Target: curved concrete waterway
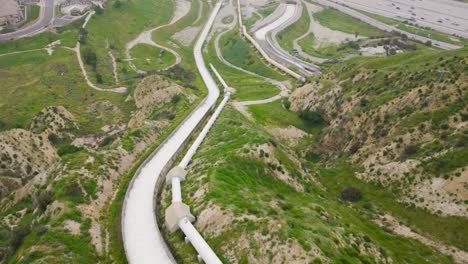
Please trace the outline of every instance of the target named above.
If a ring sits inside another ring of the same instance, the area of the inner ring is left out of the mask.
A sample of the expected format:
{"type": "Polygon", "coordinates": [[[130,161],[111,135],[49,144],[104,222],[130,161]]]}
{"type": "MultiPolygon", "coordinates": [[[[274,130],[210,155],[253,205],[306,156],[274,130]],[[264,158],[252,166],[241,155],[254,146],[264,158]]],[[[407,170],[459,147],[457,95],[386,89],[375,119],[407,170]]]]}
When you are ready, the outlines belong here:
{"type": "Polygon", "coordinates": [[[194,54],[197,67],[208,90],[208,95],[200,105],[190,114],[152,155],[142,166],[138,171],[128,189],[124,202],[122,213],[122,229],[124,245],[127,257],[129,263],[141,264],[148,263],[156,263],[161,264],[174,262],[173,258],[166,246],[159,229],[157,220],[155,216],[153,198],[156,185],[163,170],[210,109],[214,106],[220,93],[215,81],[209,72],[202,55],[202,47],[222,3],[218,3],[215,7],[198,40],[194,48],[194,54]]]}

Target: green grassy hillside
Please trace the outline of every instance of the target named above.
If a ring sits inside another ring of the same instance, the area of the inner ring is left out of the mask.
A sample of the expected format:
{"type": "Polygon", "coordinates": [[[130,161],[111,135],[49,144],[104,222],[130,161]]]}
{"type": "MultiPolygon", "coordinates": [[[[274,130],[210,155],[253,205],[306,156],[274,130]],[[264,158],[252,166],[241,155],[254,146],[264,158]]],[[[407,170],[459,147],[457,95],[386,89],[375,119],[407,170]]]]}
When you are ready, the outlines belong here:
{"type": "MultiPolygon", "coordinates": [[[[274,262],[303,259],[305,263],[322,263],[322,261],[337,263],[385,263],[391,261],[398,263],[451,263],[451,259],[415,241],[400,237],[387,232],[371,222],[378,215],[376,207],[350,205],[338,199],[335,192],[323,188],[314,178],[329,177],[334,174],[334,170],[309,168],[308,172],[300,168],[294,157],[289,155],[286,147],[277,143],[262,127],[249,122],[240,114],[228,106],[224,111],[206,139],[189,170],[189,175],[183,185],[184,201],[190,204],[198,218],[197,225],[208,242],[225,263],[235,262],[248,263],[254,260],[262,260],[274,262]],[[277,178],[283,172],[288,175],[288,179],[277,178]],[[226,219],[226,225],[219,223],[216,218],[226,219]],[[289,247],[290,252],[283,252],[281,246],[289,247]],[[203,189],[203,196],[196,195],[203,189]],[[208,220],[207,211],[212,212],[208,220]],[[215,167],[206,165],[216,163],[215,167]]],[[[178,260],[182,263],[191,263],[197,257],[191,246],[183,242],[183,237],[180,232],[167,236],[178,260]]],[[[341,170],[346,174],[353,173],[348,170],[341,170]]]]}
{"type": "MultiPolygon", "coordinates": [[[[439,241],[466,250],[465,232],[462,226],[467,224],[466,215],[467,211],[463,183],[466,176],[463,168],[467,166],[466,128],[463,124],[466,120],[466,96],[467,48],[461,50],[441,52],[430,50],[421,51],[384,58],[357,58],[336,66],[309,85],[297,90],[291,98],[292,104],[291,108],[297,111],[317,111],[328,124],[317,139],[304,154],[304,157],[317,157],[332,163],[337,159],[351,160],[357,169],[356,174],[363,182],[353,177],[341,176],[342,184],[360,185],[364,188],[370,190],[384,187],[390,194],[379,196],[377,191],[370,196],[375,197],[374,202],[420,232],[439,241]],[[430,192],[422,191],[429,185],[440,181],[444,185],[433,185],[430,192]],[[454,188],[442,187],[453,184],[454,188]],[[401,201],[400,205],[396,205],[395,200],[401,201]],[[441,70],[447,71],[441,76],[441,70]]],[[[322,177],[326,186],[339,192],[335,177],[322,177]]]]}

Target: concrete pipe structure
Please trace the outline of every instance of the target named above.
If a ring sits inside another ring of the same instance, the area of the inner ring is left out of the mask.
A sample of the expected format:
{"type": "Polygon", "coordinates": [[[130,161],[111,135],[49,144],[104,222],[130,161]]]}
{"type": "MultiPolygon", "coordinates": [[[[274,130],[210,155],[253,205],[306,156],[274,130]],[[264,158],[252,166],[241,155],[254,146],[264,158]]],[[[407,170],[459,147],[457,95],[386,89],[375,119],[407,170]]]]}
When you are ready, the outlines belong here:
{"type": "Polygon", "coordinates": [[[191,223],[196,219],[191,214],[188,206],[182,202],[182,197],[180,184],[185,178],[187,173],[185,167],[187,166],[211,128],[214,123],[217,119],[230,97],[231,93],[228,86],[213,66],[211,66],[213,70],[225,88],[226,92],[224,98],[187,152],[178,166],[174,167],[166,176],[166,183],[170,183],[172,186],[172,203],[166,210],[166,225],[171,232],[174,232],[180,228],[185,235],[187,240],[192,244],[199,254],[199,257],[206,263],[212,264],[222,263],[207,243],[191,223]]]}
{"type": "Polygon", "coordinates": [[[197,251],[200,257],[205,263],[210,264],[223,264],[203,238],[198,232],[192,224],[189,219],[185,218],[181,218],[179,222],[179,226],[187,238],[197,251]]]}

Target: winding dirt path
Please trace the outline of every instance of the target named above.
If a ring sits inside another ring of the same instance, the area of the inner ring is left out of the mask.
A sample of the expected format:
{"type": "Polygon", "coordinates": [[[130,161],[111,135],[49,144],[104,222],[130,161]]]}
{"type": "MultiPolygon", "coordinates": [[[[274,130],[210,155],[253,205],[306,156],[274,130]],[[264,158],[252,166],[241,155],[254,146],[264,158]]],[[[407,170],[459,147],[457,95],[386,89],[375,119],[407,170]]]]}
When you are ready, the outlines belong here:
{"type": "Polygon", "coordinates": [[[86,70],[81,56],[80,47],[80,42],[77,42],[76,46],[73,48],[68,48],[68,49],[73,51],[76,53],[79,65],[81,69],[83,75],[89,87],[99,91],[111,92],[120,93],[124,93],[128,90],[124,87],[111,88],[107,89],[106,89],[98,87],[91,82],[89,78],[88,74],[86,70]]]}
{"type": "Polygon", "coordinates": [[[117,65],[116,60],[111,51],[109,49],[108,54],[112,61],[113,71],[113,72],[114,79],[117,85],[119,82],[117,70],[117,65]]]}
{"type": "MultiPolygon", "coordinates": [[[[110,49],[108,52],[109,57],[111,58],[113,70],[114,81],[115,81],[117,85],[119,82],[117,68],[117,63],[115,58],[110,49]]],[[[107,39],[106,44],[106,48],[109,49],[109,43],[107,39]]]]}
{"type": "MultiPolygon", "coordinates": [[[[123,87],[111,88],[107,89],[101,88],[92,83],[89,78],[88,74],[86,70],[81,56],[80,43],[81,42],[77,41],[76,46],[73,48],[66,47],[68,49],[75,52],[77,56],[78,62],[83,75],[87,83],[87,85],[93,89],[100,91],[108,92],[121,93],[125,93],[127,92],[127,88],[123,87]]],[[[81,28],[85,28],[92,16],[96,12],[92,11],[91,11],[86,18],[84,23],[81,28]]]]}
{"type": "Polygon", "coordinates": [[[39,51],[43,50],[46,51],[46,48],[37,48],[39,49],[35,49],[20,51],[12,52],[0,54],[0,57],[5,56],[17,54],[26,53],[30,52],[39,51]]]}
{"type": "Polygon", "coordinates": [[[191,2],[186,0],[176,0],[176,10],[173,17],[169,23],[154,28],[143,32],[136,38],[132,40],[126,44],[126,49],[125,53],[130,66],[135,72],[143,74],[147,72],[138,69],[132,62],[133,58],[131,56],[130,52],[132,48],[139,44],[146,44],[160,49],[164,49],[174,55],[176,59],[174,63],[164,68],[163,70],[173,67],[181,62],[181,56],[174,50],[168,47],[161,45],[157,43],[152,40],[152,33],[157,30],[174,24],[187,14],[190,10],[191,6],[191,2]]]}

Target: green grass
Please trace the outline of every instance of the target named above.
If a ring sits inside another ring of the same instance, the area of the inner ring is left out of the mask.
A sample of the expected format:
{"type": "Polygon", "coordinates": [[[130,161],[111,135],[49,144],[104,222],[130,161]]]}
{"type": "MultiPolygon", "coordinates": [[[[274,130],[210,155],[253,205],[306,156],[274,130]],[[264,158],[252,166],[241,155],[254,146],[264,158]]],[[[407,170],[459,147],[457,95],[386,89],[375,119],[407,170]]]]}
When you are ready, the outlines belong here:
{"type": "Polygon", "coordinates": [[[229,32],[222,37],[220,41],[220,47],[222,52],[225,59],[234,65],[244,68],[248,70],[256,73],[260,75],[278,80],[283,80],[287,77],[285,77],[266,65],[263,60],[260,59],[260,55],[256,52],[255,48],[248,43],[245,39],[239,37],[237,30],[229,32]]]}
{"type": "Polygon", "coordinates": [[[121,212],[126,192],[131,181],[138,169],[151,154],[170,134],[173,130],[177,128],[181,123],[196,107],[202,100],[200,97],[198,100],[190,105],[186,105],[185,107],[179,107],[175,118],[159,137],[157,141],[150,146],[134,163],[131,169],[124,175],[120,179],[119,184],[118,182],[119,187],[114,199],[108,209],[108,213],[105,219],[111,237],[109,250],[112,257],[112,263],[127,263],[124,248],[121,228],[121,212]]]}
{"type": "MultiPolygon", "coordinates": [[[[269,98],[276,95],[280,92],[279,88],[267,81],[261,78],[247,74],[236,69],[228,66],[221,62],[216,55],[216,52],[214,46],[214,37],[208,48],[209,52],[204,54],[207,61],[214,65],[217,70],[221,75],[228,85],[236,89],[236,93],[231,97],[235,100],[253,100],[269,98]]],[[[262,69],[263,65],[258,65],[257,69],[262,69]]],[[[254,63],[262,63],[258,60],[255,60],[254,63]]],[[[222,87],[220,83],[219,87],[222,87]]]]}
{"type": "Polygon", "coordinates": [[[318,132],[324,126],[310,123],[302,119],[294,112],[286,110],[283,106],[281,100],[279,100],[274,102],[266,104],[254,105],[249,106],[248,109],[259,124],[266,126],[289,127],[287,126],[292,125],[307,132],[314,134],[318,132]]]}
{"type": "Polygon", "coordinates": [[[132,102],[124,102],[126,95],[96,91],[86,85],[74,53],[62,48],[57,48],[51,57],[45,51],[41,51],[5,56],[0,61],[0,75],[2,79],[2,84],[0,91],[3,95],[0,99],[0,121],[4,123],[3,129],[10,129],[16,127],[27,128],[32,118],[45,107],[62,105],[75,115],[80,126],[80,133],[89,133],[98,131],[107,122],[86,109],[94,102],[108,101],[117,106],[122,112],[109,112],[107,118],[124,121],[130,117],[121,113],[129,113],[134,107],[132,102]]]}
{"type": "Polygon", "coordinates": [[[36,20],[39,16],[40,11],[40,7],[36,5],[29,5],[27,8],[27,21],[26,19],[25,24],[27,24],[31,22],[36,20]]]}
{"type": "Polygon", "coordinates": [[[461,217],[444,217],[435,215],[423,209],[412,206],[406,206],[402,203],[396,202],[398,195],[392,192],[388,188],[361,181],[354,176],[354,171],[349,165],[339,164],[335,169],[321,169],[320,179],[332,196],[337,197],[343,188],[350,186],[358,187],[363,193],[364,198],[355,205],[359,207],[369,204],[374,208],[382,209],[389,212],[415,231],[423,234],[428,237],[457,247],[463,250],[468,250],[468,241],[465,239],[468,234],[468,230],[464,228],[468,223],[468,219],[461,217]]]}
{"type": "MultiPolygon", "coordinates": [[[[356,53],[358,51],[350,47],[345,43],[338,45],[326,45],[316,48],[314,46],[315,36],[311,33],[297,42],[299,44],[304,52],[316,57],[332,59],[338,59],[348,54],[356,53]]],[[[373,30],[363,26],[359,21],[354,21],[354,19],[343,14],[337,15],[337,11],[330,9],[326,9],[316,14],[326,25],[334,27],[338,30],[346,32],[359,28],[360,30],[364,30],[367,34],[383,34],[383,33],[374,28],[373,30]],[[345,28],[341,29],[341,27],[345,26],[345,28]]],[[[303,18],[302,18],[279,33],[277,37],[278,41],[283,48],[292,54],[296,54],[293,44],[293,40],[296,39],[306,33],[309,27],[310,19],[306,9],[303,9],[303,18]]],[[[353,34],[357,31],[350,33],[353,34]]]]}
{"type": "MultiPolygon", "coordinates": [[[[0,57],[0,77],[2,81],[0,93],[5,96],[0,97],[0,126],[2,130],[20,127],[28,128],[32,118],[45,107],[53,105],[62,105],[74,115],[79,126],[79,130],[67,131],[75,136],[94,134],[102,134],[101,127],[108,124],[123,124],[127,123],[135,106],[132,100],[125,102],[129,94],[121,94],[98,92],[87,86],[79,68],[75,53],[63,48],[63,46],[75,46],[80,21],[64,28],[62,34],[45,33],[32,37],[0,44],[0,53],[42,48],[54,40],[62,39],[62,46],[55,49],[51,57],[43,50],[20,54],[14,54],[0,57]],[[92,107],[94,103],[108,101],[116,107],[112,110],[92,107]]],[[[109,256],[98,257],[90,240],[88,229],[90,221],[77,214],[78,210],[68,213],[56,221],[50,218],[43,218],[38,224],[51,225],[55,228],[61,228],[65,217],[81,222],[82,236],[76,236],[52,228],[39,237],[34,229],[27,237],[24,244],[11,262],[15,262],[22,256],[21,263],[29,263],[37,259],[47,258],[54,263],[125,263],[126,259],[120,238],[120,214],[122,198],[126,191],[127,185],[137,167],[188,114],[201,100],[206,92],[198,78],[196,83],[200,90],[186,90],[199,96],[199,99],[191,104],[183,97],[176,105],[165,105],[164,108],[170,107],[176,111],[175,118],[146,153],[142,155],[132,171],[122,178],[123,185],[108,212],[104,209],[100,223],[107,222],[112,237],[111,249],[112,261],[109,256]],[[43,244],[52,247],[47,256],[40,252],[28,253],[33,246],[43,244]]],[[[125,79],[133,76],[125,70],[126,64],[120,62],[124,44],[145,28],[152,27],[170,16],[170,9],[163,4],[172,5],[172,1],[125,1],[119,10],[113,10],[112,1],[102,15],[93,17],[87,29],[89,34],[85,48],[92,46],[98,55],[98,59],[107,56],[106,40],[108,36],[110,46],[118,60],[121,77],[130,94],[141,79],[125,79]],[[101,34],[98,38],[94,34],[101,34]]],[[[101,157],[85,150],[66,147],[69,142],[64,142],[61,147],[61,162],[66,163],[66,169],[60,172],[65,176],[63,181],[56,181],[51,185],[56,188],[54,198],[66,203],[65,207],[74,207],[96,195],[96,181],[68,171],[84,167],[94,175],[102,175],[101,163],[115,168],[114,164],[110,165],[101,157]],[[74,181],[79,181],[88,195],[81,197],[71,197],[64,192],[65,186],[74,181]],[[85,162],[90,155],[96,160],[91,164],[85,162]]],[[[23,219],[24,224],[31,225],[33,219],[37,219],[40,212],[30,210],[32,202],[28,195],[28,200],[20,203],[13,209],[17,210],[27,207],[29,211],[23,219]]],[[[183,55],[184,65],[191,70],[195,68],[190,47],[183,55]]],[[[133,136],[126,133],[120,142],[123,149],[133,149],[133,136]]],[[[137,46],[136,52],[144,57],[147,50],[139,51],[137,46]]],[[[98,73],[103,66],[98,62],[98,73]]],[[[0,235],[3,244],[4,237],[3,231],[0,235]]],[[[110,144],[101,148],[113,148],[110,144]]],[[[93,79],[95,74],[88,68],[93,79]]],[[[12,213],[5,210],[2,215],[12,213]]],[[[38,226],[34,224],[33,229],[38,226]]]]}
{"type": "Polygon", "coordinates": [[[325,8],[324,10],[314,14],[315,19],[322,25],[331,29],[340,31],[345,32],[351,34],[357,34],[360,36],[366,36],[366,37],[387,35],[388,34],[370,25],[350,16],[331,8],[325,8]]]}
{"type": "MultiPolygon", "coordinates": [[[[167,26],[153,32],[152,38],[155,42],[164,46],[170,47],[174,49],[181,57],[181,66],[190,71],[196,74],[196,80],[192,83],[201,89],[202,93],[206,93],[205,86],[199,74],[195,61],[193,54],[193,44],[187,47],[178,42],[174,39],[172,37],[175,33],[187,27],[192,26],[193,22],[197,19],[200,7],[198,1],[193,1],[189,13],[174,24],[169,26],[167,26]],[[178,47],[174,47],[174,43],[176,43],[178,47]]],[[[197,24],[199,26],[204,25],[209,14],[210,10],[206,8],[202,8],[202,14],[201,18],[197,24]]],[[[209,6],[204,2],[202,2],[204,7],[209,6]]]]}
{"type": "Polygon", "coordinates": [[[244,25],[248,28],[249,28],[259,20],[263,17],[264,18],[268,17],[271,14],[277,9],[278,5],[276,4],[272,4],[271,6],[264,8],[258,10],[258,14],[256,13],[252,13],[252,15],[249,19],[245,19],[244,17],[244,25]]]}
{"type": "Polygon", "coordinates": [[[295,54],[293,43],[293,41],[301,36],[307,32],[309,28],[310,22],[310,18],[308,12],[306,8],[304,8],[302,16],[298,21],[291,25],[286,28],[277,34],[277,39],[280,45],[291,54],[295,54]]]}
{"type": "MultiPolygon", "coordinates": [[[[102,15],[94,15],[87,25],[86,29],[89,33],[85,44],[81,46],[81,51],[90,48],[97,54],[97,67],[96,71],[102,76],[103,82],[102,86],[107,87],[115,86],[112,69],[112,61],[108,54],[107,41],[109,44],[109,48],[114,50],[114,55],[117,60],[125,58],[124,53],[126,43],[136,37],[143,31],[167,22],[171,19],[174,7],[173,1],[169,0],[160,1],[146,0],[137,0],[133,1],[121,1],[122,4],[120,8],[113,7],[113,1],[109,2],[102,15]]],[[[132,71],[122,66],[119,62],[119,74],[125,75],[132,71]]],[[[87,72],[93,73],[93,67],[87,66],[87,72]]],[[[91,73],[91,80],[96,84],[96,78],[91,73]]]]}
{"type": "MultiPolygon", "coordinates": [[[[370,116],[369,120],[363,120],[361,129],[365,129],[373,124],[385,129],[393,129],[395,133],[391,133],[382,140],[389,140],[383,146],[395,142],[403,142],[398,140],[403,135],[413,135],[422,123],[426,123],[424,133],[431,133],[435,140],[412,138],[411,145],[423,142],[428,144],[420,147],[417,158],[429,157],[445,149],[448,153],[422,161],[421,170],[423,179],[440,176],[447,176],[457,168],[466,167],[466,147],[463,143],[464,133],[451,128],[443,128],[453,116],[458,115],[458,119],[462,114],[468,97],[452,84],[463,79],[467,68],[463,58],[467,56],[468,48],[450,51],[440,51],[432,49],[421,49],[414,52],[381,58],[355,58],[332,67],[329,72],[334,77],[321,79],[322,85],[336,79],[342,66],[341,85],[343,89],[337,100],[341,102],[356,96],[364,96],[369,101],[363,106],[355,106],[352,113],[338,111],[337,116],[354,118],[366,115],[370,116]],[[402,98],[412,89],[422,98],[416,106],[406,102],[399,109],[398,113],[386,113],[383,120],[371,114],[381,112],[383,105],[395,99],[402,98]],[[438,94],[435,101],[435,109],[430,111],[422,104],[431,94],[433,87],[438,81],[438,69],[449,69],[450,72],[445,75],[440,85],[438,94]],[[446,93],[456,95],[456,100],[443,102],[446,93]],[[358,80],[352,81],[355,76],[364,70],[367,76],[358,80]],[[425,86],[432,88],[425,93],[416,91],[425,86]]],[[[356,186],[364,192],[364,200],[357,205],[362,206],[367,203],[378,209],[380,213],[388,212],[417,232],[443,243],[467,250],[468,244],[464,238],[468,235],[463,227],[467,225],[467,219],[460,217],[444,217],[433,214],[426,210],[395,201],[408,194],[404,193],[414,177],[411,173],[400,181],[391,182],[388,186],[362,182],[354,176],[355,170],[349,166],[339,162],[334,169],[321,169],[320,179],[334,197],[338,197],[342,189],[349,186],[356,186]]],[[[353,134],[354,130],[346,130],[345,135],[353,134]]],[[[385,176],[378,179],[385,183],[385,176]]],[[[343,127],[337,126],[336,131],[343,127]]],[[[394,160],[398,162],[398,155],[394,160]]]]}
{"type": "Polygon", "coordinates": [[[139,70],[149,71],[162,69],[174,64],[176,59],[174,55],[167,51],[162,49],[145,44],[137,44],[131,51],[131,55],[134,60],[132,61],[139,70]]]}
{"type": "Polygon", "coordinates": [[[301,47],[303,51],[313,56],[321,58],[334,59],[338,59],[348,54],[356,53],[358,51],[350,47],[345,43],[338,45],[330,45],[322,46],[314,49],[314,44],[315,38],[313,34],[311,33],[304,38],[298,41],[298,43],[301,47]]]}
{"type": "Polygon", "coordinates": [[[65,28],[63,33],[59,34],[54,33],[50,32],[45,32],[38,35],[32,37],[22,38],[17,40],[4,42],[0,42],[0,54],[4,54],[13,52],[24,51],[35,49],[43,48],[47,45],[56,40],[60,40],[62,46],[70,47],[74,47],[78,38],[78,28],[81,24],[81,21],[77,21],[69,25],[65,28]]]}
{"type": "MultiPolygon", "coordinates": [[[[253,100],[269,98],[276,95],[280,92],[279,88],[267,81],[259,77],[253,76],[226,65],[220,61],[216,54],[214,46],[215,35],[207,46],[207,52],[204,53],[205,61],[214,65],[228,85],[236,89],[236,93],[231,97],[235,100],[253,100]]],[[[236,29],[225,34],[220,40],[220,46],[223,57],[231,63],[237,66],[246,68],[251,71],[261,75],[281,80],[291,80],[286,76],[282,75],[268,67],[259,57],[260,55],[252,51],[255,49],[238,37],[236,29]],[[226,41],[239,41],[242,48],[235,51],[228,50],[226,41]],[[238,61],[238,56],[242,56],[245,58],[238,61]],[[247,55],[243,54],[245,52],[249,53],[247,55]]],[[[183,55],[188,54],[191,56],[186,56],[185,62],[192,62],[192,49],[181,48],[177,50],[183,55]]],[[[165,34],[169,35],[170,33],[165,33],[166,27],[157,34],[158,38],[164,38],[165,34]]],[[[185,67],[193,67],[193,64],[185,67]]]]}
{"type": "MultiPolygon", "coordinates": [[[[281,166],[288,171],[293,178],[306,186],[305,192],[300,192],[272,176],[271,170],[264,161],[246,156],[242,157],[239,153],[249,153],[244,146],[250,146],[254,148],[260,144],[268,144],[269,135],[259,126],[246,121],[242,115],[231,108],[225,108],[195,157],[204,161],[194,166],[189,173],[196,173],[184,182],[183,191],[189,198],[200,188],[200,184],[207,183],[208,187],[202,201],[196,202],[186,199],[187,203],[191,204],[196,216],[201,208],[215,204],[239,217],[230,223],[229,229],[224,229],[221,233],[214,235],[202,234],[224,263],[230,263],[225,254],[229,248],[237,259],[242,259],[244,254],[237,245],[241,236],[250,241],[248,252],[257,256],[262,245],[254,243],[252,233],[256,232],[271,236],[267,239],[281,244],[291,239],[296,240],[306,250],[310,250],[311,246],[317,246],[324,255],[334,263],[375,263],[374,257],[361,254],[352,243],[374,246],[385,256],[391,257],[395,263],[452,263],[451,259],[416,241],[391,234],[386,232],[371,222],[369,214],[358,208],[352,208],[336,199],[335,193],[323,191],[314,183],[310,181],[310,174],[304,178],[281,146],[274,149],[275,155],[283,161],[281,166]],[[269,228],[270,221],[278,222],[278,227],[273,229],[269,228]],[[217,166],[203,166],[205,162],[216,163],[217,166]],[[201,180],[196,174],[207,176],[201,180]],[[351,242],[350,235],[354,237],[356,242],[351,242]],[[343,244],[336,244],[340,239],[343,244]]],[[[180,263],[191,263],[195,255],[192,246],[184,243],[182,234],[178,232],[167,236],[174,253],[180,263]]]]}

